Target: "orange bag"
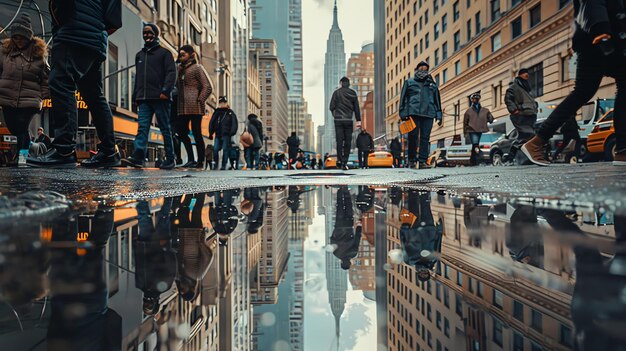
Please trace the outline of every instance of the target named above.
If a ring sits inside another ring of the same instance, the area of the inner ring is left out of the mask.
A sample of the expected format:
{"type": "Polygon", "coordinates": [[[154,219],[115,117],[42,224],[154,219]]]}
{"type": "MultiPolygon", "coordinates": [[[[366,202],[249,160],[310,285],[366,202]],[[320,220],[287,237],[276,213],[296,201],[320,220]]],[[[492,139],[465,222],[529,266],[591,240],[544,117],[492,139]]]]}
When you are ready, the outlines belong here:
{"type": "Polygon", "coordinates": [[[410,118],[406,120],[401,122],[400,126],[400,130],[402,134],[406,134],[410,132],[416,128],[416,126],[413,120],[413,118],[410,118]]]}

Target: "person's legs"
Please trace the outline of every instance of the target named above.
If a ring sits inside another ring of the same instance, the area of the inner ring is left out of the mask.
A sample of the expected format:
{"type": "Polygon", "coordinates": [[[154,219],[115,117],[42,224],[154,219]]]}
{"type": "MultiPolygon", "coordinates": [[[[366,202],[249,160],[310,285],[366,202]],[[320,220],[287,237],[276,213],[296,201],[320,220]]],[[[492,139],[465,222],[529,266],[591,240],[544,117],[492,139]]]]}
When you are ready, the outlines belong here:
{"type": "Polygon", "coordinates": [[[155,111],[157,123],[163,137],[164,147],[166,155],[166,160],[170,161],[175,162],[175,157],[172,136],[170,126],[170,100],[160,100],[155,103],[155,111]]]}
{"type": "Polygon", "coordinates": [[[244,148],[244,156],[246,163],[247,168],[248,170],[252,169],[252,148],[250,147],[246,147],[248,148],[244,148]]]}
{"type": "Polygon", "coordinates": [[[213,153],[214,155],[213,162],[213,166],[216,170],[218,169],[220,152],[223,147],[223,143],[221,137],[216,137],[214,143],[214,149],[213,153]]]}
{"type": "Polygon", "coordinates": [[[176,155],[176,164],[178,165],[182,164],[181,149],[181,141],[178,134],[178,120],[179,122],[177,111],[177,95],[174,95],[173,98],[172,103],[170,107],[170,124],[172,132],[172,137],[175,155],[176,155]]]}
{"type": "Polygon", "coordinates": [[[28,109],[14,108],[3,106],[2,108],[6,124],[11,134],[16,135],[18,150],[27,149],[29,148],[30,138],[29,130],[28,130],[30,122],[39,111],[36,109],[28,109]]]}
{"type": "Polygon", "coordinates": [[[258,170],[260,163],[260,148],[253,148],[253,162],[256,170],[257,168],[258,170]]]}
{"type": "Polygon", "coordinates": [[[419,129],[419,118],[415,117],[411,117],[416,125],[416,128],[409,132],[407,136],[408,142],[408,157],[409,163],[415,163],[417,160],[417,151],[419,135],[420,134],[419,129]]]}
{"type": "Polygon", "coordinates": [[[200,164],[204,161],[205,157],[205,145],[204,138],[202,135],[201,125],[202,121],[202,115],[195,115],[191,116],[191,120],[192,132],[194,137],[195,145],[196,143],[197,157],[198,163],[200,164]]]}
{"type": "Polygon", "coordinates": [[[221,138],[222,144],[222,152],[223,150],[222,157],[222,161],[221,170],[225,170],[228,163],[229,163],[231,152],[231,138],[226,136],[221,138]]]}
{"type": "Polygon", "coordinates": [[[191,141],[189,137],[189,125],[191,116],[187,115],[178,115],[176,123],[176,133],[180,141],[184,145],[187,155],[187,163],[195,163],[195,158],[191,141]]]}
{"type": "Polygon", "coordinates": [[[430,136],[433,124],[434,118],[418,118],[419,120],[418,129],[419,127],[419,160],[418,158],[419,163],[426,163],[428,158],[430,145],[430,136]]]}
{"type": "Polygon", "coordinates": [[[353,124],[351,121],[348,123],[346,123],[343,129],[344,137],[344,146],[343,153],[344,157],[343,161],[344,165],[347,165],[349,158],[352,146],[352,134],[354,129],[353,124]]]}
{"type": "Polygon", "coordinates": [[[363,169],[365,167],[363,157],[363,151],[360,149],[358,149],[357,154],[358,152],[358,156],[359,168],[363,169]]]}
{"type": "Polygon", "coordinates": [[[150,127],[153,115],[155,111],[153,107],[151,102],[144,101],[139,104],[138,109],[138,131],[134,141],[134,149],[133,153],[131,157],[139,161],[144,162],[146,152],[150,127]]]}
{"type": "Polygon", "coordinates": [[[469,133],[470,141],[472,145],[470,160],[470,164],[473,165],[477,165],[478,163],[478,157],[481,134],[483,133],[477,133],[471,132],[473,133],[469,133]]]}

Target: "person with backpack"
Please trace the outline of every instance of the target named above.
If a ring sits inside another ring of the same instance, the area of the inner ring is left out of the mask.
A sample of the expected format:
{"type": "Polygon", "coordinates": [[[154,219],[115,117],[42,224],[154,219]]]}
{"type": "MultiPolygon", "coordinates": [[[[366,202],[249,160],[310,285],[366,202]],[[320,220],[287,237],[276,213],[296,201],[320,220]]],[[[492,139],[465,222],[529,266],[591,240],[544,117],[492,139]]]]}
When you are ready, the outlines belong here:
{"type": "Polygon", "coordinates": [[[617,90],[614,113],[614,125],[616,140],[615,154],[613,164],[617,166],[626,166],[626,64],[626,5],[625,1],[609,0],[574,0],[574,14],[575,30],[572,42],[573,49],[577,55],[576,80],[574,89],[553,111],[548,118],[537,130],[535,136],[521,147],[522,152],[536,165],[547,166],[551,162],[545,158],[546,145],[549,140],[564,123],[595,95],[604,76],[615,78],[617,90]]]}
{"type": "Polygon", "coordinates": [[[222,151],[222,164],[220,170],[226,170],[226,165],[228,164],[231,153],[232,137],[237,134],[238,126],[238,120],[236,115],[229,105],[226,96],[220,96],[218,107],[214,112],[209,125],[209,140],[215,138],[214,145],[214,158],[215,168],[216,170],[219,163],[220,151],[222,151]]]}
{"type": "Polygon", "coordinates": [[[176,82],[176,67],[172,52],[160,45],[159,38],[159,28],[154,24],[148,23],[143,28],[144,47],[138,52],[135,58],[136,70],[136,76],[133,93],[133,100],[138,106],[138,131],[134,143],[134,150],[132,156],[124,160],[124,165],[143,169],[146,155],[149,133],[153,115],[156,115],[157,123],[163,137],[163,142],[166,155],[164,160],[159,168],[170,170],[174,168],[176,160],[172,135],[170,118],[171,106],[171,94],[176,82]]]}

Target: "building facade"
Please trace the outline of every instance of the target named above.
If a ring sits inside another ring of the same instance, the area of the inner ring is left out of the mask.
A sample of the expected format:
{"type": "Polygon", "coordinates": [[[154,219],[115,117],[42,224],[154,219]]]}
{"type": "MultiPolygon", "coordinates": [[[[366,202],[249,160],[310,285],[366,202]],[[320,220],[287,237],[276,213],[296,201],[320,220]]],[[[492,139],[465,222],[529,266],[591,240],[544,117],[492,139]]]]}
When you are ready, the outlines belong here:
{"type": "Polygon", "coordinates": [[[248,112],[255,115],[260,116],[261,108],[261,92],[260,87],[259,64],[259,55],[257,51],[250,51],[248,59],[248,104],[248,112]]]}
{"type": "Polygon", "coordinates": [[[288,136],[288,87],[287,77],[282,64],[277,55],[275,43],[273,39],[252,39],[250,42],[250,50],[258,52],[260,66],[259,70],[260,78],[261,100],[261,110],[259,115],[265,124],[265,132],[268,138],[267,143],[267,152],[284,152],[285,148],[284,144],[288,136]]]}
{"type": "Polygon", "coordinates": [[[360,53],[353,53],[348,60],[347,67],[347,76],[350,80],[352,89],[356,90],[360,107],[362,110],[368,93],[374,90],[374,44],[370,43],[363,46],[360,53]]]}

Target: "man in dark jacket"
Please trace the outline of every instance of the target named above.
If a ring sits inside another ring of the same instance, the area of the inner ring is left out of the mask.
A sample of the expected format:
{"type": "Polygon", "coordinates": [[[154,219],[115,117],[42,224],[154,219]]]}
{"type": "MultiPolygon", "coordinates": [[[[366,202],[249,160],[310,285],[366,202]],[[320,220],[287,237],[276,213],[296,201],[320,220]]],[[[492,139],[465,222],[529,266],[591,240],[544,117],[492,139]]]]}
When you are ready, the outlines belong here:
{"type": "Polygon", "coordinates": [[[510,119],[514,127],[518,133],[518,137],[514,142],[508,155],[506,155],[505,161],[510,161],[514,159],[521,145],[533,136],[534,132],[534,126],[537,120],[538,105],[532,93],[532,89],[529,82],[529,72],[527,68],[523,68],[518,71],[518,76],[509,85],[504,98],[507,109],[510,114],[510,119]]]}
{"type": "Polygon", "coordinates": [[[115,144],[112,113],[103,92],[103,63],[107,56],[107,47],[108,35],[105,29],[104,17],[101,0],[84,0],[64,1],[54,0],[50,2],[53,25],[53,45],[51,51],[51,71],[49,75],[49,88],[52,101],[51,113],[56,127],[54,141],[46,154],[27,158],[27,164],[34,167],[75,167],[77,163],[75,140],[78,126],[78,118],[75,93],[77,89],[87,104],[100,141],[97,154],[80,164],[85,167],[110,167],[119,166],[121,158],[115,144]]]}
{"type": "Polygon", "coordinates": [[[400,98],[399,115],[401,120],[405,121],[411,118],[417,127],[408,133],[408,149],[409,167],[414,168],[419,161],[419,168],[427,167],[426,164],[429,153],[430,136],[433,125],[433,121],[437,120],[440,124],[442,120],[442,114],[440,94],[437,85],[432,77],[429,73],[429,64],[423,61],[417,65],[414,78],[407,79],[404,83],[400,98]],[[419,145],[419,157],[416,153],[419,145]]]}
{"type": "Polygon", "coordinates": [[[396,168],[400,168],[401,166],[401,160],[402,146],[398,137],[396,137],[391,141],[390,146],[390,151],[393,157],[393,167],[396,168]]]}
{"type": "Polygon", "coordinates": [[[263,145],[263,128],[262,123],[255,114],[249,114],[248,117],[248,123],[247,127],[248,131],[253,137],[253,143],[249,146],[244,149],[244,154],[246,161],[248,170],[257,169],[259,166],[260,158],[260,154],[259,152],[263,145]]]}
{"type": "Polygon", "coordinates": [[[331,238],[331,244],[335,246],[334,255],[341,260],[341,269],[348,270],[351,266],[351,260],[357,255],[361,238],[362,230],[362,225],[357,225],[355,232],[353,213],[353,205],[351,195],[347,186],[341,186],[337,192],[335,226],[331,238]]]}
{"type": "Polygon", "coordinates": [[[134,143],[134,151],[130,158],[124,160],[124,165],[142,169],[145,160],[148,140],[153,115],[156,115],[157,123],[162,134],[165,152],[165,159],[160,166],[161,169],[174,169],[176,160],[170,120],[171,106],[171,94],[176,82],[176,68],[174,58],[170,51],[160,45],[159,40],[159,30],[156,25],[149,23],[143,27],[144,48],[138,52],[135,58],[136,69],[137,73],[133,93],[133,99],[138,105],[138,131],[134,143]]]}
{"type": "Polygon", "coordinates": [[[535,164],[544,166],[550,163],[545,157],[546,143],[566,121],[594,96],[598,89],[604,76],[615,78],[617,89],[614,116],[614,124],[616,140],[616,153],[614,157],[614,165],[626,166],[626,64],[626,5],[623,1],[601,0],[574,0],[575,22],[575,30],[572,46],[577,55],[576,82],[574,89],[555,109],[537,131],[536,136],[522,146],[522,152],[535,164]]]}
{"type": "Polygon", "coordinates": [[[352,134],[354,129],[352,117],[356,118],[356,128],[361,128],[361,117],[359,103],[357,94],[354,90],[350,88],[350,81],[347,77],[343,77],[340,81],[341,87],[333,93],[330,104],[330,110],[333,114],[336,137],[337,161],[337,169],[341,169],[348,170],[348,161],[352,145],[352,134]]]}
{"type": "Polygon", "coordinates": [[[224,96],[220,96],[218,107],[214,112],[209,125],[209,139],[213,139],[215,136],[214,147],[214,157],[215,171],[219,163],[219,159],[220,151],[222,151],[222,164],[220,170],[225,170],[228,163],[231,152],[232,138],[237,133],[238,127],[238,120],[236,115],[232,109],[230,109],[227,98],[224,96]]]}
{"type": "Polygon", "coordinates": [[[287,138],[286,143],[288,147],[289,164],[287,168],[291,168],[295,169],[295,166],[299,148],[300,144],[300,141],[295,131],[291,133],[290,137],[287,138]]]}
{"type": "Polygon", "coordinates": [[[368,168],[368,155],[374,151],[374,144],[372,136],[368,133],[366,129],[361,129],[361,130],[357,137],[356,141],[358,153],[359,167],[363,169],[368,168]]]}

